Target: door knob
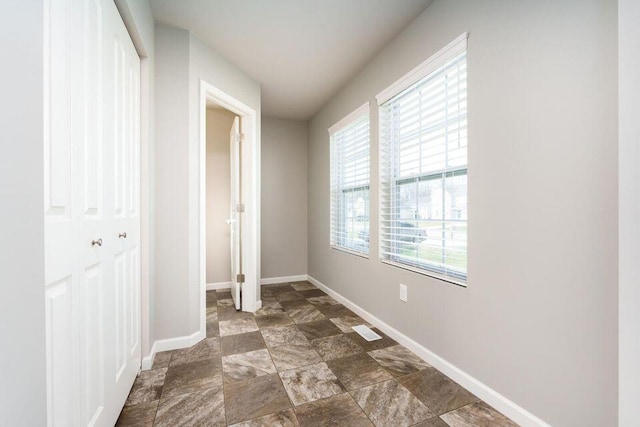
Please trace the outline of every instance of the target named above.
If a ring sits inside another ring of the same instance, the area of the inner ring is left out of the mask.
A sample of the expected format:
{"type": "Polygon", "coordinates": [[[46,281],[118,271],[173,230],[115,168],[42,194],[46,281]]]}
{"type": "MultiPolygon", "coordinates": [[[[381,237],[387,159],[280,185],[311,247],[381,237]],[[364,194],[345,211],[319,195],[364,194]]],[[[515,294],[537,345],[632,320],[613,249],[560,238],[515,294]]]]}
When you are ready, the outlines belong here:
{"type": "Polygon", "coordinates": [[[102,240],[100,237],[99,239],[95,240],[94,240],[91,242],[92,246],[102,246],[103,241],[102,240]]]}
{"type": "Polygon", "coordinates": [[[119,234],[118,237],[122,239],[126,239],[127,237],[127,233],[125,232],[123,232],[119,234]]]}

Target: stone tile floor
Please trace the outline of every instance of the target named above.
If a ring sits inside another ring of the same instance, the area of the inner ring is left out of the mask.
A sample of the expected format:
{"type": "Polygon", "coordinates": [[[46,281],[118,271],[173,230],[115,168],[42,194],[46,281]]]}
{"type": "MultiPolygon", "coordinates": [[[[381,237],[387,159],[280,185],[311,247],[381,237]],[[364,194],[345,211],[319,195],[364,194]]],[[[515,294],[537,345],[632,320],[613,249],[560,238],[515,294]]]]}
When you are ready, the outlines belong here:
{"type": "Polygon", "coordinates": [[[350,328],[366,322],[308,282],[262,286],[263,308],[254,314],[235,311],[229,291],[207,291],[207,338],[191,348],[157,354],[152,369],[140,373],[134,384],[117,424],[121,426],[390,426],[511,426],[515,424],[462,387],[378,330],[374,329],[384,339],[367,342],[350,328]]]}

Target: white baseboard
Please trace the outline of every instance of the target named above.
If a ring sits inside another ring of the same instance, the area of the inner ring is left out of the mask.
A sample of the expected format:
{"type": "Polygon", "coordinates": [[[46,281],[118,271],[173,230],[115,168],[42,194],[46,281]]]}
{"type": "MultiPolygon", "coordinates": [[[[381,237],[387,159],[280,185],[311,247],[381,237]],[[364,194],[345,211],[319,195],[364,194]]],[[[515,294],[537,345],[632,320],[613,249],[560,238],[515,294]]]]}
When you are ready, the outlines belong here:
{"type": "Polygon", "coordinates": [[[226,282],[206,283],[206,289],[207,291],[211,290],[226,289],[230,289],[231,287],[231,282],[230,281],[226,282]]]}
{"type": "MultiPolygon", "coordinates": [[[[204,339],[206,333],[199,331],[192,335],[155,341],[152,346],[150,354],[144,357],[141,362],[141,370],[147,370],[151,369],[156,353],[166,351],[189,347],[204,339]]],[[[273,284],[289,282],[304,281],[308,279],[308,275],[303,275],[287,276],[261,279],[261,285],[268,284],[273,284]]],[[[231,289],[231,282],[206,283],[206,290],[231,289]]],[[[262,307],[262,301],[257,301],[255,308],[257,310],[262,307]]]]}
{"type": "MultiPolygon", "coordinates": [[[[285,276],[279,277],[265,278],[261,279],[261,285],[274,284],[292,282],[303,281],[307,280],[308,275],[303,275],[285,276]]],[[[206,290],[230,289],[233,282],[227,281],[229,282],[224,282],[206,283],[206,290]]]]}
{"type": "Polygon", "coordinates": [[[309,275],[307,280],[350,309],[365,320],[378,328],[390,337],[416,354],[449,377],[520,425],[527,427],[548,427],[549,425],[517,404],[431,351],[346,298],[309,275]]]}
{"type": "Polygon", "coordinates": [[[147,370],[151,369],[156,354],[159,352],[174,350],[191,347],[204,339],[206,335],[204,331],[198,331],[191,335],[161,340],[156,340],[152,346],[150,354],[142,359],[141,368],[143,370],[147,370]]]}
{"type": "Polygon", "coordinates": [[[141,365],[141,370],[146,371],[146,370],[150,370],[152,366],[157,352],[156,349],[156,342],[154,342],[150,351],[149,355],[146,356],[142,358],[141,365]]]}
{"type": "Polygon", "coordinates": [[[261,278],[261,285],[276,284],[281,283],[292,282],[305,281],[308,279],[308,275],[300,275],[288,276],[268,278],[261,278]]]}

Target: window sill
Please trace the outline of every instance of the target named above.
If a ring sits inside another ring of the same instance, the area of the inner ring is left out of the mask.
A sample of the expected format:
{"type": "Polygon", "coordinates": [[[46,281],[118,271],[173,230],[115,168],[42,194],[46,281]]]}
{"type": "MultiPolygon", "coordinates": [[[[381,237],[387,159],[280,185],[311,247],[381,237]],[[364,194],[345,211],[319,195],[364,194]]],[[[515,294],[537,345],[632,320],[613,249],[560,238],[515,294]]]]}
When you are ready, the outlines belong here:
{"type": "Polygon", "coordinates": [[[386,259],[379,260],[384,264],[385,264],[410,271],[416,273],[430,277],[435,279],[453,284],[462,287],[467,288],[467,281],[446,276],[433,272],[404,264],[386,259]]]}
{"type": "Polygon", "coordinates": [[[342,252],[353,255],[358,256],[362,258],[369,259],[371,255],[361,252],[338,246],[332,245],[331,244],[331,249],[333,249],[337,251],[342,252]]]}

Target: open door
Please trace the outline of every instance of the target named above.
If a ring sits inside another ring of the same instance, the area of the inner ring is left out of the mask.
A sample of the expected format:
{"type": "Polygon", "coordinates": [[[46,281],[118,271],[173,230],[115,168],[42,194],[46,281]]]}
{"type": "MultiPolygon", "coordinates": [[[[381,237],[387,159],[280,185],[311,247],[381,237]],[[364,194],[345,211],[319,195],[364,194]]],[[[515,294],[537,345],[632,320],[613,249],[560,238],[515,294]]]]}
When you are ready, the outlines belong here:
{"type": "Polygon", "coordinates": [[[240,130],[240,119],[235,117],[230,133],[230,181],[231,185],[230,192],[230,219],[227,221],[230,226],[231,238],[230,237],[231,263],[231,294],[236,310],[241,310],[241,286],[244,281],[244,276],[242,272],[242,226],[241,215],[244,208],[242,202],[241,161],[242,140],[240,130]]]}

